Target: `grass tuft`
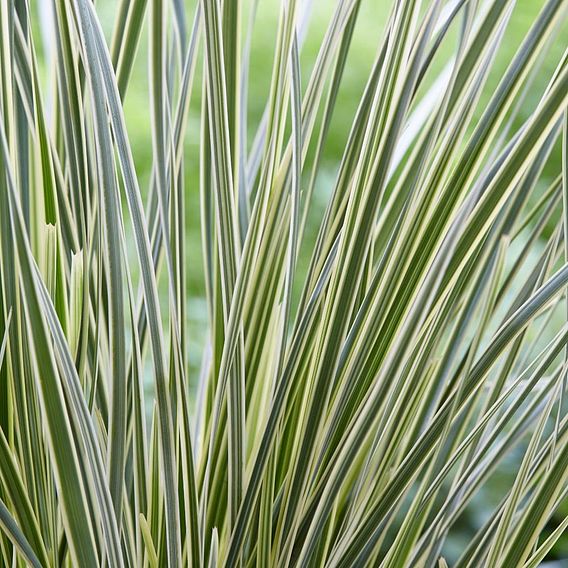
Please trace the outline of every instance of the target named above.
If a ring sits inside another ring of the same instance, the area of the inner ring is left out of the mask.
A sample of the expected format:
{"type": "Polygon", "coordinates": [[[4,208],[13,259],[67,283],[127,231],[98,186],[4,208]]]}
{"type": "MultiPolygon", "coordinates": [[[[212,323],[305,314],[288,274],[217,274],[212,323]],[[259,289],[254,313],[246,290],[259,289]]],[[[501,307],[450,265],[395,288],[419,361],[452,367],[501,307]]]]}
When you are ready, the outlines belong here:
{"type": "Polygon", "coordinates": [[[194,566],[533,567],[564,554],[568,489],[568,308],[568,51],[557,48],[566,37],[567,7],[563,0],[542,1],[513,51],[508,31],[524,4],[508,0],[392,0],[361,90],[353,88],[357,34],[369,29],[366,0],[340,0],[325,12],[325,31],[310,27],[310,2],[286,0],[269,4],[280,12],[267,16],[265,2],[201,0],[189,9],[182,0],[54,1],[41,8],[29,0],[0,0],[0,564],[4,566],[194,566]],[[129,112],[141,59],[147,65],[144,120],[148,127],[148,175],[142,175],[129,112]],[[267,93],[259,96],[257,39],[268,35],[274,41],[267,93]],[[208,322],[200,331],[201,359],[192,340],[194,285],[201,282],[208,322]]]}

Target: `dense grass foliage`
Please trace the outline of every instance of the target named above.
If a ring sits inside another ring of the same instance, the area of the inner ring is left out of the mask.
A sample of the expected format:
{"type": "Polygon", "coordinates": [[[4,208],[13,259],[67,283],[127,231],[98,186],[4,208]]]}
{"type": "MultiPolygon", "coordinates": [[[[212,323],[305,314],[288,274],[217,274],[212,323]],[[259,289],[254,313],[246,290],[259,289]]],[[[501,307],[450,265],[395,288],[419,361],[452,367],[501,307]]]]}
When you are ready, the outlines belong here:
{"type": "Polygon", "coordinates": [[[260,121],[250,116],[251,52],[256,30],[267,23],[256,18],[258,1],[202,0],[190,8],[181,0],[117,0],[110,35],[98,5],[90,0],[53,0],[39,9],[34,0],[0,0],[0,564],[4,566],[231,566],[534,567],[551,556],[568,523],[568,424],[566,393],[568,382],[568,60],[565,0],[545,0],[515,52],[503,43],[518,6],[513,0],[396,0],[384,3],[388,14],[368,76],[345,129],[341,160],[332,175],[325,162],[349,70],[353,40],[366,0],[336,0],[315,55],[306,66],[303,45],[311,31],[309,1],[279,1],[269,89],[260,121]],[[151,174],[147,180],[138,173],[125,108],[132,72],[141,57],[147,66],[148,106],[137,111],[149,121],[151,174]],[[208,324],[201,331],[205,348],[199,362],[189,357],[188,277],[204,274],[208,324]],[[188,262],[187,162],[199,160],[199,212],[203,270],[188,262]],[[189,129],[190,105],[201,126],[189,129]],[[467,537],[459,551],[452,543],[467,537]]]}

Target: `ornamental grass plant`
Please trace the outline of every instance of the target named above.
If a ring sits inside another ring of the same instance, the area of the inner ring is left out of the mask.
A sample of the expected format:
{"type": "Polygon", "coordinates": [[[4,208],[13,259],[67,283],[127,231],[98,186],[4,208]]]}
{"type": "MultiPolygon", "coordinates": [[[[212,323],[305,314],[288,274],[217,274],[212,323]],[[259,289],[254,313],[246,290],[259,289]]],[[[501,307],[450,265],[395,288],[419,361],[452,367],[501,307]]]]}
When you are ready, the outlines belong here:
{"type": "Polygon", "coordinates": [[[568,35],[566,0],[543,0],[513,48],[506,35],[523,2],[511,0],[395,0],[380,2],[384,20],[365,41],[375,47],[365,65],[351,54],[370,0],[333,0],[321,34],[310,25],[310,0],[115,0],[0,0],[0,565],[8,567],[382,567],[531,568],[562,557],[568,518],[568,35]],[[259,29],[273,38],[266,94],[259,102],[254,54],[259,29]],[[189,281],[201,281],[206,315],[197,329],[189,281]],[[136,74],[148,103],[137,110],[141,125],[127,112],[136,74]],[[352,70],[363,68],[366,81],[345,103],[352,70]],[[148,144],[141,151],[131,132],[146,128],[148,144]],[[271,1],[274,19],[257,18],[259,6],[271,1]],[[329,166],[329,146],[341,148],[335,164],[329,166]],[[148,175],[140,172],[143,151],[148,175]]]}

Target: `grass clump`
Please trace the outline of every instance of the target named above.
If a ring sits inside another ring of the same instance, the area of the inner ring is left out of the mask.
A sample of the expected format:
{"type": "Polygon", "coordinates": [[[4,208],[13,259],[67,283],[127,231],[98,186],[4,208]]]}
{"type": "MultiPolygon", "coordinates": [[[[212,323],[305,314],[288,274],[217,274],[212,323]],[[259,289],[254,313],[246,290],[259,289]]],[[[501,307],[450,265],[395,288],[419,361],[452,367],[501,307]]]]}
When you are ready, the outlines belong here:
{"type": "Polygon", "coordinates": [[[37,20],[36,7],[25,0],[0,0],[0,555],[4,566],[380,566],[533,567],[551,555],[567,524],[568,424],[566,415],[568,243],[568,69],[566,53],[552,60],[553,73],[542,75],[565,29],[566,4],[560,0],[545,1],[513,56],[498,60],[516,3],[508,0],[393,0],[337,169],[331,176],[325,158],[330,131],[338,113],[363,0],[340,0],[333,8],[315,60],[306,67],[302,55],[310,11],[298,0],[280,2],[269,92],[258,124],[249,115],[250,56],[258,2],[203,0],[190,9],[179,0],[122,0],[117,3],[108,40],[98,9],[90,0],[53,1],[53,22],[37,20]],[[138,56],[147,59],[152,164],[148,181],[137,173],[124,110],[138,56]],[[208,320],[199,377],[188,355],[188,274],[203,274],[208,320]],[[189,262],[186,200],[198,191],[203,271],[189,262]],[[187,137],[199,138],[199,180],[187,176],[187,137]],[[188,129],[190,110],[200,118],[200,130],[188,129]],[[456,553],[456,539],[465,535],[468,543],[456,553]]]}

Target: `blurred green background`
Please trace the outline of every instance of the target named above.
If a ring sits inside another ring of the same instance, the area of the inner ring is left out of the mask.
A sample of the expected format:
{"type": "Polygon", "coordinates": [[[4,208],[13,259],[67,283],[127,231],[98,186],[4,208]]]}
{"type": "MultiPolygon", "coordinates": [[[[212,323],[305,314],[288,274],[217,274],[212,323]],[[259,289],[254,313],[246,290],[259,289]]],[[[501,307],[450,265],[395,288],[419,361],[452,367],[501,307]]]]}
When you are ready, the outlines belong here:
{"type": "MultiPolygon", "coordinates": [[[[308,223],[306,238],[299,261],[300,279],[309,257],[310,246],[315,237],[321,216],[333,186],[335,173],[342,155],[353,118],[371,67],[382,40],[384,27],[392,4],[389,0],[363,0],[323,159],[308,223]]],[[[191,381],[194,386],[198,375],[207,331],[207,316],[202,259],[199,196],[199,149],[201,105],[202,57],[201,51],[194,83],[185,146],[186,219],[188,266],[187,306],[189,333],[189,358],[191,381]]],[[[268,97],[280,6],[280,0],[260,0],[253,34],[248,92],[248,145],[252,142],[268,97]]],[[[130,139],[136,166],[143,191],[147,191],[152,165],[152,151],[149,103],[147,30],[144,29],[136,61],[124,105],[130,139]]],[[[515,6],[476,113],[478,117],[534,19],[544,4],[543,0],[518,0],[515,6]]],[[[499,473],[464,515],[458,530],[453,531],[447,552],[449,560],[457,553],[502,494],[503,487],[510,484],[518,463],[511,457],[510,466],[499,473]]],[[[514,122],[513,131],[517,130],[534,109],[567,44],[568,26],[564,23],[541,63],[538,72],[514,122]]],[[[305,89],[324,34],[336,5],[334,1],[316,0],[311,3],[311,16],[301,53],[302,84],[305,89]]],[[[455,48],[458,26],[454,25],[433,65],[425,86],[430,85],[455,48]]],[[[97,10],[110,43],[115,12],[118,4],[115,0],[97,0],[97,10]]],[[[544,171],[541,187],[545,187],[561,170],[561,155],[559,143],[544,171]]],[[[552,558],[568,558],[568,538],[564,537],[555,549],[552,558]]],[[[246,29],[251,0],[243,3],[243,36],[246,29]]],[[[194,17],[195,2],[187,2],[188,30],[194,17]]],[[[47,64],[41,70],[47,84],[54,79],[50,74],[54,68],[47,64]]],[[[46,14],[36,14],[33,19],[36,28],[39,21],[45,21],[46,14]]],[[[45,29],[38,29],[38,38],[45,34],[45,29]]],[[[565,503],[562,514],[568,514],[568,507],[565,503]]],[[[563,560],[561,565],[568,566],[568,560],[563,560]]]]}

